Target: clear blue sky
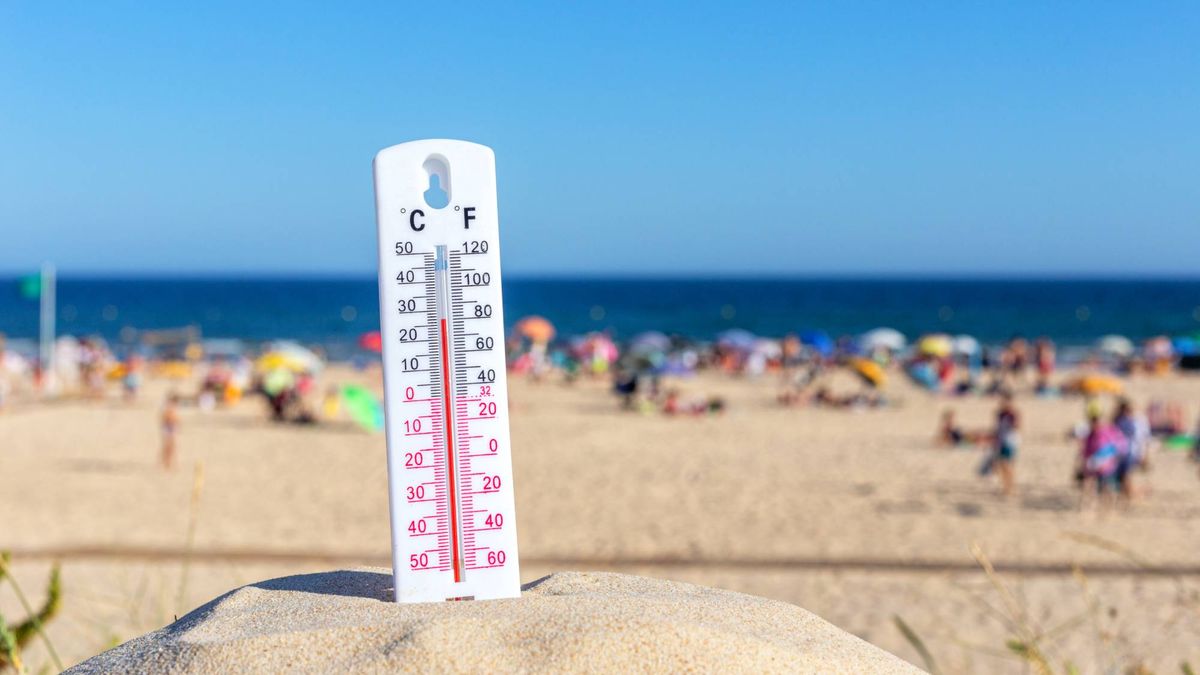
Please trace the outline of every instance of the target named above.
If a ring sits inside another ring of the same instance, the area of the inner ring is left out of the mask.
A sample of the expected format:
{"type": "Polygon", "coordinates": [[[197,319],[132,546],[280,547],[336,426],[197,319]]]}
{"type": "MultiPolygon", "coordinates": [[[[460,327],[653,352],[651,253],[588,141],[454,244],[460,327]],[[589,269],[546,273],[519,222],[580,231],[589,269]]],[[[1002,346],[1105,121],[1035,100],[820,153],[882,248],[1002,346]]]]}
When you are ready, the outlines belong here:
{"type": "Polygon", "coordinates": [[[497,152],[506,271],[513,273],[916,273],[1195,274],[1200,272],[1200,4],[1193,2],[879,3],[597,3],[587,10],[572,3],[255,3],[11,3],[0,3],[0,271],[20,271],[51,258],[66,272],[375,273],[371,158],[381,147],[422,137],[457,137],[491,145],[497,152]]]}

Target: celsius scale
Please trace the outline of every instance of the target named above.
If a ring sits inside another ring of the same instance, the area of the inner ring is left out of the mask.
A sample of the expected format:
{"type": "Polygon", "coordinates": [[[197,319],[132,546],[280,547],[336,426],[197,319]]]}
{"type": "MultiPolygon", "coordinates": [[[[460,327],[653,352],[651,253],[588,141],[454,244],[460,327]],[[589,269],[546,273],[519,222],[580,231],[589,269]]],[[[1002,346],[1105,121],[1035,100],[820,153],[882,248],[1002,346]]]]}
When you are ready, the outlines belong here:
{"type": "Polygon", "coordinates": [[[392,146],[377,153],[374,166],[379,252],[379,288],[386,408],[386,429],[395,597],[398,602],[429,602],[520,597],[520,588],[510,447],[494,153],[488,147],[458,140],[422,140],[392,146]]]}

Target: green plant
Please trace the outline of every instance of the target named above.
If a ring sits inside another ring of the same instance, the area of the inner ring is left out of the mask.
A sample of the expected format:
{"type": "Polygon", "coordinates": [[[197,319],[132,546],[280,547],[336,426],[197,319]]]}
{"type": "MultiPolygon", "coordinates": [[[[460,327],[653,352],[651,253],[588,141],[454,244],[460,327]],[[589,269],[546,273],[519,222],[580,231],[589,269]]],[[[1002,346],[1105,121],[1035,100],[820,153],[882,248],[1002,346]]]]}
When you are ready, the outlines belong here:
{"type": "Polygon", "coordinates": [[[10,553],[0,551],[0,583],[7,578],[25,611],[29,614],[26,619],[14,625],[9,624],[0,615],[0,669],[12,665],[19,672],[23,672],[23,666],[20,659],[20,650],[33,639],[34,635],[40,636],[58,670],[63,670],[62,664],[52,643],[44,631],[44,626],[57,615],[61,607],[61,590],[60,567],[56,563],[51,570],[47,586],[46,599],[41,608],[34,611],[23,591],[10,572],[10,553]]]}

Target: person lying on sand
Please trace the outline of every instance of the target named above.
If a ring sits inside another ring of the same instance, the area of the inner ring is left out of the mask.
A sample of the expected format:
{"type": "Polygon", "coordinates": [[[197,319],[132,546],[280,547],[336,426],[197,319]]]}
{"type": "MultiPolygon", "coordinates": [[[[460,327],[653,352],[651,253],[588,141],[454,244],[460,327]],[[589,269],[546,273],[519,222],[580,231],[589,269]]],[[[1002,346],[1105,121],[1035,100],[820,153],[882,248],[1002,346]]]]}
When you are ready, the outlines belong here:
{"type": "Polygon", "coordinates": [[[957,447],[969,444],[977,444],[985,442],[991,438],[991,434],[984,430],[967,430],[956,423],[955,418],[956,414],[953,409],[947,409],[943,412],[936,437],[937,444],[948,447],[957,447]]]}

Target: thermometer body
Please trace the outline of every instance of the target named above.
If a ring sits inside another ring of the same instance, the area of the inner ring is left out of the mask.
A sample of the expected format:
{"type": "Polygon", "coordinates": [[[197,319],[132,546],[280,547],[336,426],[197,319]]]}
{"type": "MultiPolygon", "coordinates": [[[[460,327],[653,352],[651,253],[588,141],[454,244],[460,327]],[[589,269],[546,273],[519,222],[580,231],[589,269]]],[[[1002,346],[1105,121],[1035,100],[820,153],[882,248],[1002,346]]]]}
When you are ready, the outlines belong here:
{"type": "Polygon", "coordinates": [[[391,530],[396,597],[399,603],[518,597],[520,592],[509,433],[494,157],[489,147],[461,141],[426,139],[385,148],[376,156],[374,165],[379,252],[379,294],[384,367],[391,530]]]}

